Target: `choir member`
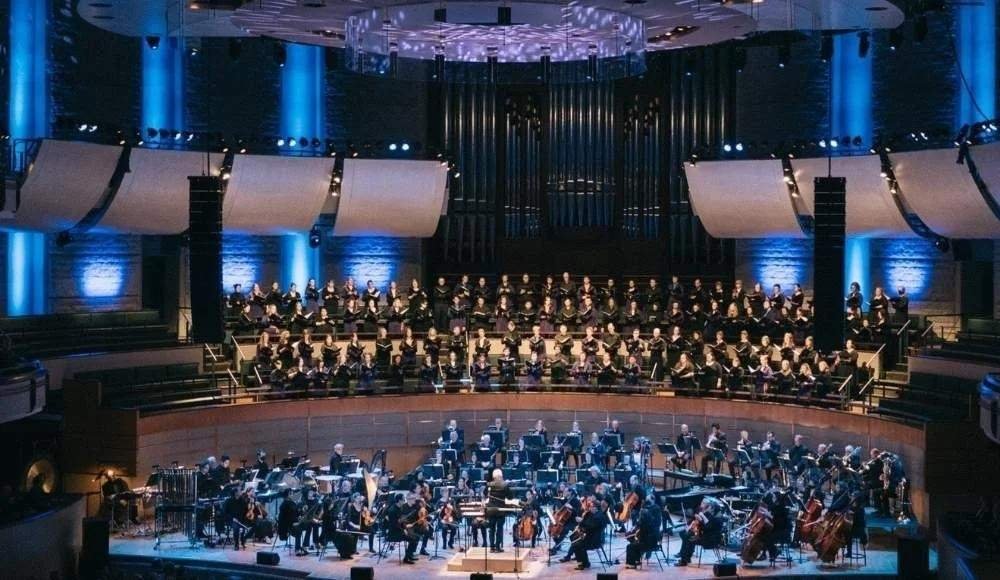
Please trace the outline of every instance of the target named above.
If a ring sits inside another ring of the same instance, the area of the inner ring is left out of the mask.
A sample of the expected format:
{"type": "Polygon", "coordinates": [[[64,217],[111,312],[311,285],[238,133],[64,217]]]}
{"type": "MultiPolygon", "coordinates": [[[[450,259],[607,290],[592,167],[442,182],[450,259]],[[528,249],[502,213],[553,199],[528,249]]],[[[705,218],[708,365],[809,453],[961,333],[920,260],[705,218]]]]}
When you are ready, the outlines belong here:
{"type": "Polygon", "coordinates": [[[451,298],[451,304],[448,309],[447,314],[449,327],[456,327],[456,326],[464,328],[467,326],[467,309],[462,297],[458,294],[453,294],[451,298]]]}
{"type": "Polygon", "coordinates": [[[449,313],[452,295],[451,288],[448,286],[444,277],[438,277],[437,284],[433,287],[431,295],[431,300],[433,304],[434,320],[434,325],[439,328],[448,328],[454,325],[449,323],[449,313]]]}
{"type": "Polygon", "coordinates": [[[375,361],[377,366],[381,371],[385,371],[389,367],[392,357],[393,345],[391,339],[389,339],[386,327],[380,326],[377,332],[377,337],[375,341],[375,361]]]}
{"type": "Polygon", "coordinates": [[[404,331],[404,335],[400,343],[399,348],[402,358],[403,367],[408,370],[413,369],[417,363],[416,359],[418,346],[411,327],[407,326],[404,331]]]}
{"type": "Polygon", "coordinates": [[[498,298],[498,302],[494,314],[494,332],[504,332],[508,330],[508,323],[514,322],[512,318],[514,314],[511,308],[510,300],[507,294],[501,294],[498,298]]]}
{"type": "Polygon", "coordinates": [[[530,330],[538,321],[539,317],[539,312],[535,309],[534,304],[530,299],[522,303],[522,307],[517,314],[518,323],[519,327],[526,330],[530,330]]]}
{"type": "Polygon", "coordinates": [[[486,391],[490,390],[490,384],[491,368],[488,362],[486,354],[479,354],[476,361],[471,369],[470,374],[473,380],[474,388],[477,391],[486,391]]]}
{"type": "Polygon", "coordinates": [[[860,311],[864,302],[863,295],[861,292],[860,285],[856,282],[852,282],[849,287],[849,292],[847,297],[845,297],[845,302],[848,309],[856,309],[860,311]]]}
{"type": "Polygon", "coordinates": [[[589,363],[594,364],[599,348],[599,342],[594,335],[594,328],[588,325],[585,330],[585,336],[581,342],[581,348],[589,363]]]}
{"type": "Polygon", "coordinates": [[[411,280],[411,284],[407,294],[407,299],[408,303],[411,308],[415,306],[419,307],[427,302],[428,298],[426,292],[423,291],[418,280],[414,278],[411,280]]]}
{"type": "Polygon", "coordinates": [[[353,366],[354,366],[360,363],[362,356],[365,350],[365,346],[360,341],[357,332],[352,332],[351,337],[346,348],[346,355],[349,362],[353,366]]]}
{"type": "Polygon", "coordinates": [[[428,331],[423,341],[423,349],[425,356],[429,356],[433,364],[437,366],[442,343],[441,339],[438,335],[436,329],[432,327],[428,331]]]}
{"type": "Polygon", "coordinates": [[[710,350],[705,353],[705,364],[701,369],[701,376],[700,385],[702,389],[707,391],[718,390],[723,390],[723,369],[720,363],[716,361],[714,351],[710,350]]]}
{"type": "Polygon", "coordinates": [[[473,345],[474,352],[477,358],[480,356],[488,356],[491,348],[490,341],[486,338],[485,329],[479,328],[477,331],[477,336],[473,345]]]}
{"type": "Polygon", "coordinates": [[[339,306],[339,295],[333,280],[328,280],[321,291],[320,295],[324,307],[330,312],[335,312],[339,306]]]}
{"type": "Polygon", "coordinates": [[[453,290],[453,296],[457,296],[463,305],[467,307],[472,304],[472,289],[469,277],[467,274],[463,274],[453,290]]]}
{"type": "Polygon", "coordinates": [[[681,389],[691,388],[695,375],[695,370],[694,366],[686,352],[681,352],[676,364],[671,367],[671,376],[672,384],[681,389]]]}
{"type": "Polygon", "coordinates": [[[902,286],[897,288],[897,297],[892,298],[890,301],[896,315],[896,321],[901,324],[905,323],[908,318],[908,313],[909,299],[906,293],[906,288],[902,286]]]}
{"type": "Polygon", "coordinates": [[[556,315],[555,304],[553,300],[549,295],[544,298],[543,304],[538,313],[538,319],[541,330],[544,334],[549,334],[553,332],[556,324],[556,315]]]}
{"type": "Polygon", "coordinates": [[[528,340],[528,344],[529,352],[538,355],[540,359],[544,360],[546,353],[546,346],[544,338],[541,334],[541,328],[539,324],[534,324],[531,328],[532,333],[528,340]]]}
{"type": "Polygon", "coordinates": [[[371,352],[365,352],[363,356],[357,372],[358,376],[358,384],[357,386],[359,391],[369,393],[373,392],[377,373],[377,368],[371,352]]]}
{"type": "Polygon", "coordinates": [[[540,386],[544,368],[543,360],[536,351],[532,351],[527,362],[525,364],[525,386],[529,388],[536,388],[540,386]]]}
{"type": "Polygon", "coordinates": [[[452,333],[448,340],[447,347],[449,354],[453,354],[458,358],[465,361],[468,347],[467,339],[462,326],[454,326],[452,329],[452,333]]]}
{"type": "Polygon", "coordinates": [[[510,355],[514,358],[515,362],[520,361],[520,347],[522,343],[522,339],[514,320],[507,321],[506,334],[502,338],[502,345],[509,351],[510,355]]]}
{"type": "Polygon", "coordinates": [[[533,304],[538,303],[539,294],[535,284],[531,282],[529,274],[525,273],[521,276],[521,281],[517,289],[518,302],[523,306],[529,302],[533,304]]]}
{"type": "Polygon", "coordinates": [[[564,356],[569,357],[571,356],[574,342],[572,337],[568,332],[567,324],[559,324],[559,331],[554,338],[556,349],[561,352],[564,356]]]}

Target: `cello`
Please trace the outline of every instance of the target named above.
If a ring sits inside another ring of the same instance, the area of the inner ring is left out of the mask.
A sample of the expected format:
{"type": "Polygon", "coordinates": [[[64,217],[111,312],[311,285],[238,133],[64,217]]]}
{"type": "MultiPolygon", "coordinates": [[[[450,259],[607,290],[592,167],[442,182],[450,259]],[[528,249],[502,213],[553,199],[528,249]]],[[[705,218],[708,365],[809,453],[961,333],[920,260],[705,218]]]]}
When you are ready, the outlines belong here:
{"type": "Polygon", "coordinates": [[[617,511],[614,517],[615,522],[622,523],[629,521],[632,511],[640,505],[639,496],[633,491],[628,494],[617,511]]]}
{"type": "Polygon", "coordinates": [[[766,546],[765,537],[774,529],[773,516],[769,509],[763,505],[759,505],[755,511],[753,516],[747,526],[748,534],[741,549],[741,560],[748,565],[754,563],[766,546]]]}
{"type": "Polygon", "coordinates": [[[828,513],[820,523],[821,529],[817,530],[813,546],[820,560],[825,563],[833,563],[840,549],[849,542],[854,519],[853,513],[849,510],[832,514],[828,513]]]}
{"type": "Polygon", "coordinates": [[[514,529],[514,537],[519,541],[524,542],[531,541],[535,536],[537,528],[537,517],[534,510],[528,510],[525,514],[520,517],[514,529]]]}
{"type": "Polygon", "coordinates": [[[551,538],[560,538],[565,531],[566,527],[573,518],[573,510],[568,501],[552,515],[550,524],[548,528],[548,533],[551,538]]]}
{"type": "Polygon", "coordinates": [[[823,509],[823,503],[812,497],[797,515],[795,529],[794,542],[805,542],[810,543],[815,539],[816,533],[816,526],[821,517],[823,509]]]}

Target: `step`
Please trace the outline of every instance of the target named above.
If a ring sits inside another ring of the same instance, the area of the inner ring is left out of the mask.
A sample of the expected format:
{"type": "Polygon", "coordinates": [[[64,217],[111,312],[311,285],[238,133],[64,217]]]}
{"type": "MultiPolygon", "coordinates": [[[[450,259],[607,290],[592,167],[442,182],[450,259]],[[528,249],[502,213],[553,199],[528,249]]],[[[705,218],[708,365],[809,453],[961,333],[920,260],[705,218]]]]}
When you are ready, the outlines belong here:
{"type": "MultiPolygon", "coordinates": [[[[532,551],[526,548],[514,551],[513,547],[508,547],[503,553],[488,553],[486,549],[473,547],[466,552],[455,554],[447,564],[447,571],[452,572],[486,572],[507,573],[522,572],[526,570],[528,554],[532,551]]],[[[540,551],[541,547],[535,549],[540,551]]]]}
{"type": "Polygon", "coordinates": [[[893,371],[886,371],[886,379],[890,381],[906,384],[909,380],[909,372],[893,371]]]}

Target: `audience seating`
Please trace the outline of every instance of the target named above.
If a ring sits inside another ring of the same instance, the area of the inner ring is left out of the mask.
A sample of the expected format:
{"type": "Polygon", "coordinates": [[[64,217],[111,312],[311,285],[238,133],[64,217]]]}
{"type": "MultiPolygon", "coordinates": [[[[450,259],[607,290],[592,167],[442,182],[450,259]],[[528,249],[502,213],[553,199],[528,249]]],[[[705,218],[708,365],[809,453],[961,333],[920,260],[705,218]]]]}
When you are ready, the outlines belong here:
{"type": "Polygon", "coordinates": [[[221,402],[222,389],[213,376],[201,373],[199,363],[182,363],[170,365],[157,365],[76,373],[75,378],[81,380],[95,380],[101,382],[102,405],[117,408],[138,408],[144,410],[154,410],[161,407],[177,407],[221,402]]]}
{"type": "Polygon", "coordinates": [[[161,320],[158,311],[142,310],[135,311],[64,314],[0,318],[0,326],[12,341],[17,354],[33,358],[43,358],[61,355],[93,352],[131,350],[175,345],[178,339],[161,320]]]}

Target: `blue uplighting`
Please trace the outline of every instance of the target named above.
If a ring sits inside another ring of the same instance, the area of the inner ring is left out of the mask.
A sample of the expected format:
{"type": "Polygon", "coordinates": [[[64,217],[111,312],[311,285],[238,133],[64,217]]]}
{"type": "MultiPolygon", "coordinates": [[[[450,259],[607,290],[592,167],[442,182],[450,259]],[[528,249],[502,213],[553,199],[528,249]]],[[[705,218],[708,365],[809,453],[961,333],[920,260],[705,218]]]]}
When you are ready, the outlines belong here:
{"type": "Polygon", "coordinates": [[[912,300],[917,301],[924,299],[931,283],[937,260],[942,259],[940,254],[928,240],[916,240],[896,239],[884,241],[881,275],[887,295],[895,295],[896,288],[903,286],[912,300]]]}
{"type": "Polygon", "coordinates": [[[46,252],[46,240],[44,234],[28,232],[10,232],[8,236],[8,262],[7,266],[8,286],[8,315],[13,316],[44,314],[46,310],[45,285],[44,283],[46,270],[45,260],[46,252]]]}
{"type": "MultiPolygon", "coordinates": [[[[858,48],[858,36],[848,33],[835,36],[833,57],[831,61],[831,86],[830,135],[858,135],[867,143],[871,142],[873,122],[872,101],[872,56],[861,58],[858,48]]],[[[865,296],[870,296],[870,243],[868,239],[849,236],[845,245],[845,294],[851,282],[858,282],[865,296]]],[[[837,147],[835,140],[831,139],[830,146],[837,147]]],[[[848,180],[847,187],[849,192],[852,185],[848,180]]]]}
{"type": "Polygon", "coordinates": [[[408,281],[402,280],[397,280],[397,269],[400,262],[402,252],[400,247],[405,241],[394,238],[376,237],[351,237],[349,238],[337,238],[339,252],[345,256],[340,263],[341,272],[344,277],[352,277],[359,286],[363,286],[368,280],[372,280],[378,287],[383,289],[387,287],[390,281],[395,280],[403,287],[407,287],[408,281]]]}
{"type": "Polygon", "coordinates": [[[309,248],[309,237],[307,233],[301,234],[289,234],[281,237],[281,283],[284,290],[291,283],[296,283],[301,293],[310,277],[319,277],[319,249],[309,248]]]}
{"type": "MultiPolygon", "coordinates": [[[[12,0],[10,6],[10,50],[9,125],[12,140],[46,136],[48,130],[47,53],[46,40],[47,14],[50,3],[36,0],[12,0]]],[[[9,316],[43,314],[46,310],[45,283],[46,275],[46,241],[43,233],[13,232],[8,235],[7,253],[7,307],[9,316]]]]}
{"type": "Polygon", "coordinates": [[[222,284],[224,292],[230,292],[234,284],[241,284],[245,291],[249,291],[253,283],[260,281],[260,259],[261,245],[258,237],[241,235],[224,235],[223,240],[222,252],[223,270],[222,284]]]}
{"type": "Polygon", "coordinates": [[[181,130],[185,127],[184,116],[184,52],[177,38],[166,38],[161,40],[156,50],[150,48],[146,42],[142,41],[142,121],[144,126],[148,128],[181,130]]]}
{"type": "Polygon", "coordinates": [[[997,8],[995,0],[987,0],[986,2],[968,3],[955,3],[957,32],[955,38],[959,65],[966,80],[956,79],[958,96],[955,127],[992,118],[996,115],[996,71],[997,65],[996,42],[996,12],[997,8]]]}
{"type": "Polygon", "coordinates": [[[769,294],[772,285],[780,284],[786,293],[790,293],[793,285],[797,283],[808,286],[806,266],[811,257],[802,240],[792,239],[763,239],[754,241],[752,246],[748,250],[748,254],[753,256],[753,279],[743,281],[748,289],[756,282],[760,282],[769,294]]]}
{"type": "Polygon", "coordinates": [[[325,61],[323,47],[288,43],[286,51],[286,63],[281,72],[282,80],[281,103],[281,135],[317,137],[322,138],[326,133],[324,126],[325,113],[324,98],[325,61]]]}

